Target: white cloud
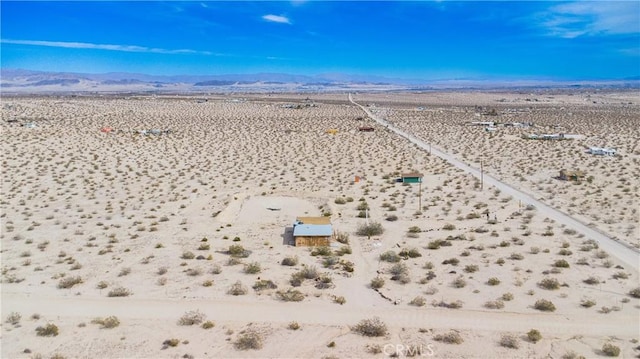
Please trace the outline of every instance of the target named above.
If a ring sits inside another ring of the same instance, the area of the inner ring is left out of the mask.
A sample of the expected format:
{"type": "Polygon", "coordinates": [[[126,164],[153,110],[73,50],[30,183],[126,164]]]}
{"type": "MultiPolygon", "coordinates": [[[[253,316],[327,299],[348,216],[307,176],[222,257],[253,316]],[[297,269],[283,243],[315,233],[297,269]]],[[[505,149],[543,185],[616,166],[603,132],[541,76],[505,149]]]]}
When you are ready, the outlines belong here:
{"type": "Polygon", "coordinates": [[[95,49],[113,51],[148,53],[171,54],[190,54],[213,55],[211,52],[205,51],[199,51],[187,49],[180,49],[172,50],[170,49],[154,48],[132,45],[97,44],[92,43],[74,42],[49,41],[31,40],[21,40],[1,39],[0,43],[38,46],[65,48],[86,49],[95,49]]]}
{"type": "Polygon", "coordinates": [[[636,1],[618,1],[614,2],[594,1],[580,1],[578,2],[564,3],[550,7],[545,13],[538,14],[539,24],[548,30],[550,35],[568,38],[572,38],[584,35],[597,35],[630,34],[640,33],[640,4],[636,1]]]}
{"type": "Polygon", "coordinates": [[[283,16],[269,14],[267,15],[262,16],[262,17],[264,20],[272,22],[288,24],[292,24],[291,23],[290,19],[284,16],[283,16]]]}

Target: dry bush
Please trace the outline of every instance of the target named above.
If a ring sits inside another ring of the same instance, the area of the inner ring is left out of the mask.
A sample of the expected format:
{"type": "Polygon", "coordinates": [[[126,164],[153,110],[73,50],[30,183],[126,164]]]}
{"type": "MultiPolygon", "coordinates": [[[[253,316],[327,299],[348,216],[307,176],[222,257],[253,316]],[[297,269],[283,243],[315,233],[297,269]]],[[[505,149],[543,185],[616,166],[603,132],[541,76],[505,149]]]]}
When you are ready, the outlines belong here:
{"type": "Polygon", "coordinates": [[[298,264],[298,257],[296,256],[294,257],[285,257],[281,262],[282,265],[287,266],[294,266],[298,264]]]}
{"type": "Polygon", "coordinates": [[[298,302],[302,301],[305,297],[303,293],[301,291],[293,289],[289,289],[286,291],[280,291],[276,292],[277,297],[281,300],[287,302],[298,302]]]}
{"type": "Polygon", "coordinates": [[[115,288],[114,288],[108,292],[107,296],[110,297],[124,297],[128,296],[132,294],[130,290],[126,288],[120,286],[115,288]]]}
{"type": "Polygon", "coordinates": [[[250,255],[250,251],[246,250],[242,245],[236,244],[237,245],[233,245],[229,246],[229,248],[227,252],[231,257],[238,258],[245,258],[249,256],[250,255]]]}
{"type": "Polygon", "coordinates": [[[103,328],[107,329],[114,328],[120,325],[120,323],[119,319],[115,316],[108,316],[110,317],[102,318],[96,318],[91,321],[91,323],[100,325],[102,329],[103,328]]]}
{"type": "Polygon", "coordinates": [[[596,285],[600,283],[600,280],[597,278],[592,276],[582,281],[586,284],[592,285],[596,285]]]}
{"type": "Polygon", "coordinates": [[[569,263],[565,260],[564,259],[560,259],[560,260],[555,261],[553,266],[559,268],[568,268],[570,267],[569,263]]]}
{"type": "Polygon", "coordinates": [[[248,349],[256,350],[261,349],[263,345],[263,338],[259,333],[252,329],[248,329],[239,335],[234,343],[234,347],[238,350],[250,350],[248,349]]]}
{"type": "Polygon", "coordinates": [[[351,328],[351,330],[361,335],[371,337],[379,337],[383,336],[387,334],[387,327],[385,323],[381,321],[379,317],[375,317],[371,319],[365,319],[361,321],[356,325],[351,328]]]}
{"type": "Polygon", "coordinates": [[[499,344],[503,347],[515,349],[518,349],[520,344],[518,339],[515,335],[506,334],[501,337],[499,344]]]}
{"type": "Polygon", "coordinates": [[[200,326],[204,329],[210,329],[214,327],[215,325],[215,323],[211,321],[206,321],[200,326]]]}
{"type": "Polygon", "coordinates": [[[501,300],[496,300],[494,301],[487,301],[484,305],[486,308],[491,309],[503,309],[504,307],[504,302],[501,300]]]}
{"type": "Polygon", "coordinates": [[[498,278],[494,277],[488,278],[487,285],[491,286],[495,286],[500,284],[501,282],[498,278]]]}
{"type": "Polygon", "coordinates": [[[163,342],[163,345],[165,348],[170,346],[171,347],[175,347],[180,344],[180,340],[175,338],[171,338],[173,339],[168,339],[163,342]]]}
{"type": "Polygon", "coordinates": [[[413,248],[407,249],[405,248],[401,250],[398,255],[406,259],[407,258],[417,258],[423,256],[417,248],[413,248]]]}
{"type": "Polygon", "coordinates": [[[640,287],[633,288],[635,289],[630,290],[628,294],[632,297],[635,298],[640,298],[640,287]]]}
{"type": "Polygon", "coordinates": [[[478,265],[466,265],[464,269],[465,272],[468,273],[473,273],[479,270],[479,269],[478,265]]]}
{"type": "Polygon", "coordinates": [[[583,299],[585,300],[582,300],[580,305],[585,308],[589,308],[592,307],[597,304],[596,301],[588,299],[583,299]]]}
{"type": "Polygon", "coordinates": [[[512,293],[504,293],[501,298],[505,301],[509,301],[513,300],[514,297],[512,293]]]}
{"type": "Polygon", "coordinates": [[[400,262],[401,258],[398,254],[393,251],[387,251],[381,254],[380,253],[379,260],[391,263],[395,263],[400,262]]]}
{"type": "Polygon", "coordinates": [[[288,328],[292,330],[298,330],[300,327],[299,323],[295,321],[289,323],[288,328]]]}
{"type": "Polygon", "coordinates": [[[376,222],[372,222],[368,224],[363,224],[359,226],[356,232],[357,235],[361,236],[365,236],[369,237],[373,236],[380,235],[384,233],[384,229],[380,223],[376,222]]]}
{"type": "Polygon", "coordinates": [[[178,321],[178,325],[185,326],[197,325],[202,323],[206,317],[206,315],[198,310],[194,311],[189,311],[183,314],[183,315],[178,321]]]}
{"type": "Polygon", "coordinates": [[[249,292],[248,291],[247,287],[243,285],[240,281],[237,281],[228,289],[227,293],[234,296],[245,295],[249,292]]]}
{"type": "Polygon", "coordinates": [[[448,303],[442,300],[443,301],[434,301],[432,302],[432,306],[437,307],[442,307],[452,309],[457,309],[462,308],[463,304],[463,302],[459,300],[451,302],[448,303]]]}
{"type": "Polygon", "coordinates": [[[36,334],[39,336],[56,336],[59,334],[59,330],[57,326],[53,323],[49,323],[43,327],[39,325],[36,329],[36,334]]]}
{"type": "Polygon", "coordinates": [[[382,288],[384,285],[385,281],[384,279],[380,277],[375,277],[377,278],[373,278],[370,283],[371,288],[376,289],[382,288]]]}
{"type": "Polygon", "coordinates": [[[538,330],[534,329],[531,329],[527,334],[527,336],[528,340],[534,343],[536,343],[542,339],[542,335],[541,334],[538,330]]]}
{"type": "Polygon", "coordinates": [[[21,315],[17,312],[11,312],[7,317],[5,320],[5,322],[10,324],[15,325],[19,324],[21,317],[21,315]]]}
{"type": "Polygon", "coordinates": [[[455,288],[461,288],[465,287],[467,283],[466,283],[465,279],[461,276],[457,278],[452,282],[452,286],[455,288]]]}
{"type": "Polygon", "coordinates": [[[618,357],[620,354],[620,348],[610,343],[605,343],[602,347],[602,352],[607,356],[614,357],[618,357]]]}
{"type": "Polygon", "coordinates": [[[259,273],[261,272],[261,268],[260,263],[256,262],[252,262],[252,263],[245,265],[243,271],[247,274],[254,274],[259,273]]]}
{"type": "Polygon", "coordinates": [[[75,277],[65,277],[60,280],[57,286],[59,288],[63,289],[67,289],[72,287],[83,282],[81,277],[77,276],[73,276],[75,277]]]}
{"type": "Polygon", "coordinates": [[[259,292],[263,290],[270,289],[277,289],[277,286],[273,281],[269,280],[259,280],[255,282],[255,283],[252,287],[255,291],[259,292]]]}
{"type": "Polygon", "coordinates": [[[560,284],[558,280],[555,278],[545,278],[539,282],[538,286],[544,289],[551,290],[555,290],[560,288],[560,284]]]}
{"type": "Polygon", "coordinates": [[[432,338],[436,341],[441,342],[448,344],[460,344],[464,342],[464,341],[461,335],[456,331],[451,331],[446,333],[436,335],[432,338]]]}
{"type": "Polygon", "coordinates": [[[554,304],[550,301],[544,299],[540,299],[534,304],[534,308],[541,311],[550,311],[552,312],[556,310],[556,308],[554,304]]]}
{"type": "Polygon", "coordinates": [[[420,307],[424,306],[426,304],[426,300],[424,297],[420,296],[417,296],[411,300],[409,304],[412,305],[420,307]]]}

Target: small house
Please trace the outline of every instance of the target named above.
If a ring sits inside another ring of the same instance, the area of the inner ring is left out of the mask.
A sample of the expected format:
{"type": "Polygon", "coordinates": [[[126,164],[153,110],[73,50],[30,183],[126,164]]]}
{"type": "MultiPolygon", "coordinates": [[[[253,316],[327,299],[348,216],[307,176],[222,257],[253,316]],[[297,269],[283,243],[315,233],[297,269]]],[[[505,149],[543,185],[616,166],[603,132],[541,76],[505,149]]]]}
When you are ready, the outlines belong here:
{"type": "Polygon", "coordinates": [[[561,170],[558,177],[560,180],[569,181],[579,182],[583,180],[586,174],[582,171],[576,170],[578,171],[569,171],[562,169],[564,170],[561,170]]]}
{"type": "Polygon", "coordinates": [[[295,246],[329,246],[333,233],[332,225],[331,225],[329,217],[297,217],[293,225],[293,237],[295,246]]]}
{"type": "Polygon", "coordinates": [[[404,183],[421,183],[422,181],[423,176],[421,173],[413,172],[412,173],[408,173],[402,174],[401,178],[401,182],[404,183]]]}
{"type": "Polygon", "coordinates": [[[616,151],[615,149],[607,148],[594,147],[590,147],[588,151],[588,153],[595,155],[610,156],[614,156],[616,155],[616,151]]]}

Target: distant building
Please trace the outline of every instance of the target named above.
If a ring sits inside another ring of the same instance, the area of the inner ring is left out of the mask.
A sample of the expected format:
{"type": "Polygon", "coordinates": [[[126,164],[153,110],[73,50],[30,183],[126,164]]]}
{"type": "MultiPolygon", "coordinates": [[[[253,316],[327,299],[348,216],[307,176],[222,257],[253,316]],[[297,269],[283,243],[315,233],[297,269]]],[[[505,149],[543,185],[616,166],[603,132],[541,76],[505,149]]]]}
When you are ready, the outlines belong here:
{"type": "Polygon", "coordinates": [[[293,235],[295,246],[328,246],[333,235],[333,229],[329,217],[297,217],[293,225],[293,235]]]}
{"type": "Polygon", "coordinates": [[[587,152],[594,155],[613,156],[617,155],[616,154],[616,150],[615,149],[607,148],[594,147],[590,147],[587,152]]]}
{"type": "Polygon", "coordinates": [[[408,173],[402,174],[401,178],[401,182],[404,183],[421,183],[422,181],[423,176],[421,173],[413,172],[412,173],[408,173]]]}

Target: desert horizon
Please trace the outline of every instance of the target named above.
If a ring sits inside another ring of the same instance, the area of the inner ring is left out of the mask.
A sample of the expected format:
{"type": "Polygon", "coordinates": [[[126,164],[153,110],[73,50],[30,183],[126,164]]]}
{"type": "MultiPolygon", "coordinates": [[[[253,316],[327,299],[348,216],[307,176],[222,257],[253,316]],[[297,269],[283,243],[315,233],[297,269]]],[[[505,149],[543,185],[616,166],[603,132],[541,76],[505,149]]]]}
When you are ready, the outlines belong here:
{"type": "Polygon", "coordinates": [[[405,92],[390,91],[158,94],[11,95],[2,97],[2,172],[1,233],[2,357],[13,358],[375,358],[400,357],[469,358],[522,357],[547,358],[640,357],[640,284],[639,275],[640,99],[634,89],[542,89],[405,92]],[[293,246],[293,225],[297,217],[326,217],[333,228],[328,246],[293,246]],[[556,140],[528,139],[531,134],[575,134],[556,140]],[[600,156],[586,152],[592,147],[616,149],[615,156],[600,156]],[[421,183],[402,183],[403,174],[420,174],[421,183]],[[538,206],[506,191],[506,187],[540,202],[538,206]],[[562,180],[560,170],[574,173],[562,180]]]}

